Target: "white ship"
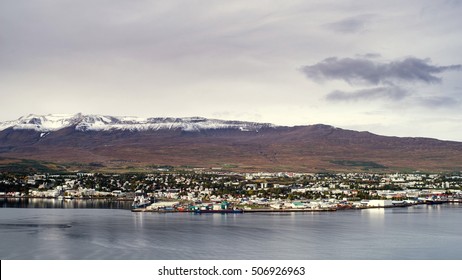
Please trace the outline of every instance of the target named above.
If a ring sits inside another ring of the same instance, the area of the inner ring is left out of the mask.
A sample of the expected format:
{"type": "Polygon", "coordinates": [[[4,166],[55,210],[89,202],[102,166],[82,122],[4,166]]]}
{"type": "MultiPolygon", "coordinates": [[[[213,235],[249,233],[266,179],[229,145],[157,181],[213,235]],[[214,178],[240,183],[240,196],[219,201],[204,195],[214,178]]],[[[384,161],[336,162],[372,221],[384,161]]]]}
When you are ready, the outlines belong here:
{"type": "Polygon", "coordinates": [[[143,192],[137,191],[135,194],[134,200],[132,204],[132,209],[146,208],[148,206],[152,204],[151,200],[142,193],[143,192]]]}

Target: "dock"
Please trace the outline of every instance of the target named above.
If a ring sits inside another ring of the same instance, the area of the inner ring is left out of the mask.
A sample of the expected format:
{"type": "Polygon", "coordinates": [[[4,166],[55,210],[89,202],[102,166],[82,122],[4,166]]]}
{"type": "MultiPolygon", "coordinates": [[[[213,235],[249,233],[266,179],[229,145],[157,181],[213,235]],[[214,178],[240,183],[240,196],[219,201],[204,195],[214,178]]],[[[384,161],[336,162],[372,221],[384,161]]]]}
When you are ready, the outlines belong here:
{"type": "MultiPolygon", "coordinates": [[[[291,208],[283,209],[260,208],[256,208],[258,209],[242,209],[242,212],[231,213],[231,214],[248,213],[277,213],[300,212],[330,212],[337,211],[337,209],[336,208],[328,209],[308,209],[310,208],[296,209],[291,208]]],[[[145,212],[168,213],[198,213],[197,211],[191,210],[184,210],[180,211],[175,209],[169,210],[148,209],[144,208],[139,208],[137,209],[133,209],[130,211],[135,212],[145,212]]],[[[227,214],[228,213],[224,213],[216,212],[217,213],[223,214],[227,214]]],[[[210,213],[214,213],[212,212],[207,212],[210,213]]]]}

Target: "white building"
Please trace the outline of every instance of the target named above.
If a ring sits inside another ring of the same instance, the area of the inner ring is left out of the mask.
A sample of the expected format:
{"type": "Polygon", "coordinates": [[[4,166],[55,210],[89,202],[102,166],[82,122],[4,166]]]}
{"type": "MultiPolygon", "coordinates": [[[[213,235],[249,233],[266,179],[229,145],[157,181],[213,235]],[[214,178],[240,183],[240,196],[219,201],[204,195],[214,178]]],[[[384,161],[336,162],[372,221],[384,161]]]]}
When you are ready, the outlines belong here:
{"type": "Polygon", "coordinates": [[[388,207],[393,206],[392,201],[390,200],[368,200],[366,206],[369,207],[388,207]]]}

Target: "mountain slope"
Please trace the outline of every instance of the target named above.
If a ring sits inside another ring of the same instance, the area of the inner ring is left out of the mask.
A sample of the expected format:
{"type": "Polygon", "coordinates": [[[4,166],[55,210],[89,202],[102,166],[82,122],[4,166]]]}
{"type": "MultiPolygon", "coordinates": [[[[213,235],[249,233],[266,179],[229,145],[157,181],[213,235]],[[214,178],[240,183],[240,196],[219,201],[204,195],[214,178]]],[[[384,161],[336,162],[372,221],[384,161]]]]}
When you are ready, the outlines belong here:
{"type": "Polygon", "coordinates": [[[212,120],[201,118],[151,118],[147,119],[104,116],[87,116],[79,114],[72,116],[32,116],[24,117],[16,121],[0,124],[0,157],[31,159],[56,162],[66,165],[70,163],[84,163],[111,168],[124,168],[128,166],[144,166],[161,165],[228,168],[232,166],[239,170],[322,171],[395,170],[462,171],[462,143],[423,138],[405,138],[380,136],[367,132],[360,132],[336,128],[325,125],[317,125],[288,127],[246,122],[212,120]]]}

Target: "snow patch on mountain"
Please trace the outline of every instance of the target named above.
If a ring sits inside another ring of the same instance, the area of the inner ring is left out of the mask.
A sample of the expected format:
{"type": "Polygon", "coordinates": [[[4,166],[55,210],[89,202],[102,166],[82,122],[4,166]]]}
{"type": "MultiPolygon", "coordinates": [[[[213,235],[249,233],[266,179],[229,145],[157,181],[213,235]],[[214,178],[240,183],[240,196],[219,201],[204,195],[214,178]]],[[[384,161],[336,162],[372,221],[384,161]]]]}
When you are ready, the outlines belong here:
{"type": "Polygon", "coordinates": [[[72,126],[72,124],[76,122],[75,118],[79,115],[56,114],[50,115],[39,115],[29,114],[31,115],[21,117],[17,120],[13,121],[9,121],[0,123],[0,131],[8,128],[19,129],[33,130],[41,132],[45,132],[54,131],[61,129],[65,127],[72,126]]]}
{"type": "Polygon", "coordinates": [[[128,117],[119,117],[99,115],[84,115],[80,114],[72,115],[57,114],[43,115],[35,115],[31,114],[20,118],[14,121],[0,122],[0,131],[10,128],[17,130],[22,129],[34,130],[41,133],[55,131],[69,127],[74,127],[79,131],[100,131],[123,130],[135,131],[154,130],[171,130],[194,131],[225,129],[237,129],[241,131],[257,131],[265,127],[275,127],[271,124],[235,121],[229,121],[197,117],[179,118],[150,118],[128,117]]]}

